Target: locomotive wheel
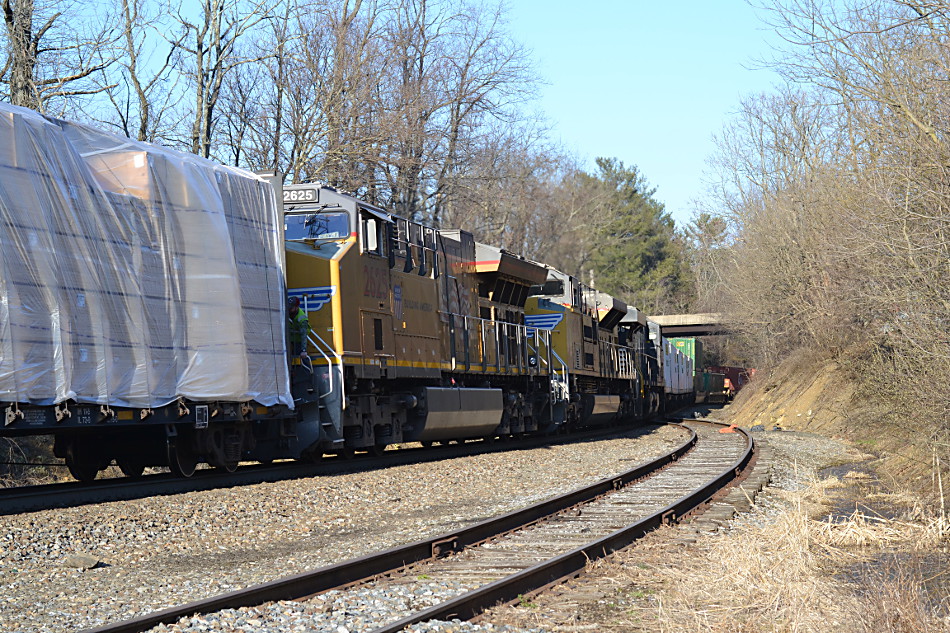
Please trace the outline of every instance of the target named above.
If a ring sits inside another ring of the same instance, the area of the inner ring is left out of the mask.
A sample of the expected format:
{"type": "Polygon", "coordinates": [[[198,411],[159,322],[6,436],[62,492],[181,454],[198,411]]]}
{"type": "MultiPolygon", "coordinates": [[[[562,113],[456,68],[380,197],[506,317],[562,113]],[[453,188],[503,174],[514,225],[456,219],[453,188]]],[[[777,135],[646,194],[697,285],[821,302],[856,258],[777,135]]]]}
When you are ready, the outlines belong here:
{"type": "Polygon", "coordinates": [[[433,445],[433,441],[423,441],[421,442],[420,442],[423,448],[432,448],[434,444],[433,445]]]}
{"type": "Polygon", "coordinates": [[[89,482],[95,480],[100,468],[101,459],[91,451],[85,450],[84,443],[74,440],[67,445],[65,453],[65,459],[67,467],[71,475],[77,480],[81,482],[89,482]]]}
{"type": "Polygon", "coordinates": [[[127,456],[125,457],[117,458],[116,461],[122,473],[128,477],[135,478],[141,477],[146,466],[143,461],[133,456],[127,456]]]}
{"type": "Polygon", "coordinates": [[[381,445],[377,444],[370,448],[369,453],[374,457],[382,457],[386,449],[386,445],[381,445]]]}
{"type": "Polygon", "coordinates": [[[195,471],[199,460],[198,456],[190,445],[187,438],[179,437],[169,437],[167,441],[167,447],[168,465],[171,471],[175,476],[185,478],[191,477],[195,471]]]}

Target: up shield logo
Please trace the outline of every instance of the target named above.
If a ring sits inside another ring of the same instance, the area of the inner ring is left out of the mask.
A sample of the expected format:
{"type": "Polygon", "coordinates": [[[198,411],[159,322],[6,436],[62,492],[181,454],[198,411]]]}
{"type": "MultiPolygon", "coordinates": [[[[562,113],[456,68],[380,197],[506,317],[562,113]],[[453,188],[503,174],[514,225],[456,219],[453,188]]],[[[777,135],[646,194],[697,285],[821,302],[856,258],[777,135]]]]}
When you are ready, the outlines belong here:
{"type": "Polygon", "coordinates": [[[564,319],[564,314],[553,314],[525,315],[525,325],[530,328],[535,328],[543,330],[552,330],[564,319]]]}
{"type": "Polygon", "coordinates": [[[335,295],[336,290],[336,286],[317,287],[289,289],[287,293],[288,297],[299,297],[301,308],[306,312],[312,312],[320,310],[323,306],[330,302],[331,298],[335,295]]]}

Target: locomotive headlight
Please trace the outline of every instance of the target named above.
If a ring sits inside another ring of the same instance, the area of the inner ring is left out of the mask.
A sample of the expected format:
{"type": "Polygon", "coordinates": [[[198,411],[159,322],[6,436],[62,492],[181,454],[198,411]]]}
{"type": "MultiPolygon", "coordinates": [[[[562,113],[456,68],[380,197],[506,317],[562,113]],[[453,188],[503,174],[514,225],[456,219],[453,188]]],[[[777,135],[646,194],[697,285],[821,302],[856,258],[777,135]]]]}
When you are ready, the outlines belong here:
{"type": "Polygon", "coordinates": [[[537,357],[533,355],[532,355],[528,357],[528,362],[530,367],[536,367],[538,363],[537,357]]]}

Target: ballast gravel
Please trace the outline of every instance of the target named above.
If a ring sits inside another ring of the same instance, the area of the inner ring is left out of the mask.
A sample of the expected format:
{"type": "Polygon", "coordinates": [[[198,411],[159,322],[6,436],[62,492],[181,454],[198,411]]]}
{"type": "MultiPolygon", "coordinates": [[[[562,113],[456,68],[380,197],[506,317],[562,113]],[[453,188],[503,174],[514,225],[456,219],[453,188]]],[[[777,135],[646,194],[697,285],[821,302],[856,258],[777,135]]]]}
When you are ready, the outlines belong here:
{"type": "MultiPolygon", "coordinates": [[[[423,590],[397,586],[391,587],[385,594],[369,589],[344,592],[332,591],[305,602],[283,601],[250,608],[225,610],[212,614],[188,617],[172,625],[161,625],[153,629],[150,633],[206,633],[210,632],[263,633],[311,632],[316,633],[354,633],[374,630],[385,624],[438,604],[476,587],[468,584],[446,583],[438,587],[430,586],[423,590]]],[[[408,630],[418,633],[437,631],[453,632],[470,631],[493,631],[499,633],[517,630],[504,626],[482,626],[459,622],[432,621],[418,624],[408,630]]],[[[518,633],[535,633],[529,629],[517,629],[518,633]]]]}
{"type": "MultiPolygon", "coordinates": [[[[483,454],[358,472],[0,517],[0,632],[57,633],[92,628],[339,562],[452,530],[543,500],[623,471],[670,450],[686,439],[682,428],[665,426],[637,429],[620,438],[483,454]],[[69,567],[65,561],[76,554],[96,557],[102,562],[93,569],[69,567]]],[[[252,628],[246,630],[353,633],[377,627],[393,619],[388,597],[377,596],[379,619],[371,624],[308,618],[288,605],[287,625],[276,629],[252,628]]],[[[508,631],[503,627],[478,628],[469,623],[430,623],[416,626],[415,631],[508,631]]],[[[166,631],[243,630],[229,624],[219,629],[199,623],[170,625],[166,631]]],[[[235,612],[234,617],[257,618],[235,612]]]]}

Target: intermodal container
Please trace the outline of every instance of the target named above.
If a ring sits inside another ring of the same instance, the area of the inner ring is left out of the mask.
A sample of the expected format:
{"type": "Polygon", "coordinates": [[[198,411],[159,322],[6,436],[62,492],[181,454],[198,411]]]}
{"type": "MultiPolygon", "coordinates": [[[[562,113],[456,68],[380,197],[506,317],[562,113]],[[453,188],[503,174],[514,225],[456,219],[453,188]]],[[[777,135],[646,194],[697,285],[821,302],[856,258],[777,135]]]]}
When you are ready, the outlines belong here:
{"type": "Polygon", "coordinates": [[[703,345],[701,340],[692,337],[686,338],[674,338],[670,339],[671,343],[678,349],[692,359],[695,371],[700,372],[704,368],[703,345]]]}

